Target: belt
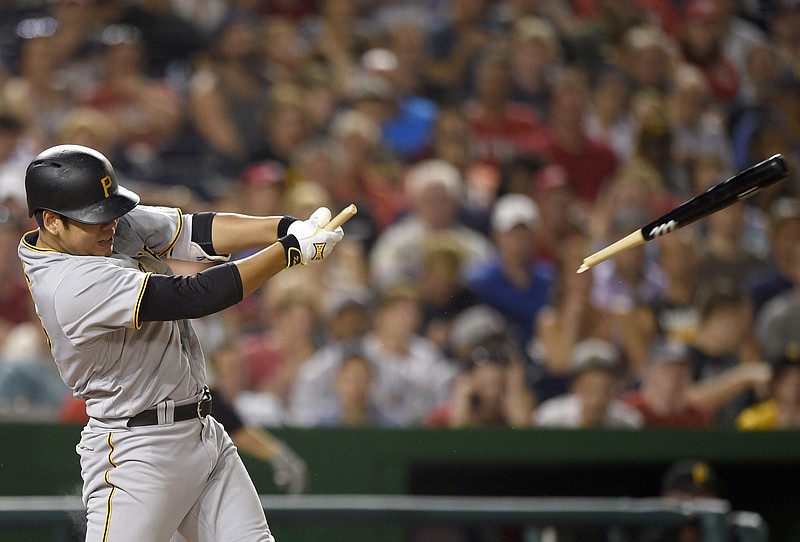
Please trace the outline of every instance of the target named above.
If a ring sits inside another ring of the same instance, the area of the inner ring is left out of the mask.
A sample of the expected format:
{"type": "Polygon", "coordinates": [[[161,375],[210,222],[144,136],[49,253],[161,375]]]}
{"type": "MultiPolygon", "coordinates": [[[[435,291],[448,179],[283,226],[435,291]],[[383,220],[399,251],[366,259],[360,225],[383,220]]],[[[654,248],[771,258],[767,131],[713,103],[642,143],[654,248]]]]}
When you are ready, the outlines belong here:
{"type": "MultiPolygon", "coordinates": [[[[174,422],[183,421],[197,418],[201,420],[212,413],[212,399],[210,393],[206,390],[203,397],[199,402],[175,407],[173,418],[174,422]]],[[[128,419],[127,424],[128,427],[159,425],[158,413],[158,409],[148,409],[128,419]]]]}

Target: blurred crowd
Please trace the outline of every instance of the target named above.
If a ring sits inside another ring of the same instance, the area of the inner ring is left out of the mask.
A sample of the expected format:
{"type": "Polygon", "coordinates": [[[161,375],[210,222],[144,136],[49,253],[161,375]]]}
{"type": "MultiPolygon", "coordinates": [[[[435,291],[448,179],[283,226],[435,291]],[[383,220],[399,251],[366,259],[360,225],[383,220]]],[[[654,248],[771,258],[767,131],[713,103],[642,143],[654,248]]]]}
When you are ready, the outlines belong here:
{"type": "MultiPolygon", "coordinates": [[[[286,270],[235,307],[194,322],[213,374],[213,384],[247,423],[267,427],[373,426],[396,427],[671,427],[765,429],[800,428],[800,290],[800,0],[16,0],[0,6],[0,419],[82,421],[86,413],[60,381],[30,299],[16,252],[21,233],[36,226],[27,216],[23,180],[28,162],[47,146],[65,143],[93,146],[111,159],[121,184],[138,192],[144,203],[204,211],[306,217],[320,205],[336,211],[354,202],[360,211],[345,227],[346,236],[325,264],[286,270]],[[583,258],[732,175],[779,152],[790,166],[788,179],[695,224],[576,274],[583,258]]],[[[199,265],[173,261],[176,274],[194,273],[199,265]]]]}

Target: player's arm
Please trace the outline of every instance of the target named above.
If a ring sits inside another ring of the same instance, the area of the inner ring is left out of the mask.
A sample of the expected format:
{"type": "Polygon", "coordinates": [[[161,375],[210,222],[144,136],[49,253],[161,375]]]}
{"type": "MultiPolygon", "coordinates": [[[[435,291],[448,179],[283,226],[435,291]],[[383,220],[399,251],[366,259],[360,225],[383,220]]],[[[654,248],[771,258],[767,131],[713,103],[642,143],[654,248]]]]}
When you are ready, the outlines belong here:
{"type": "Polygon", "coordinates": [[[267,247],[287,234],[288,226],[297,218],[285,216],[269,216],[265,217],[228,213],[201,212],[192,214],[191,244],[195,249],[189,251],[193,256],[198,248],[202,251],[197,254],[215,256],[226,255],[250,249],[267,247]]]}
{"type": "MultiPolygon", "coordinates": [[[[143,288],[139,311],[139,321],[161,321],[203,317],[225,309],[237,303],[261,286],[280,271],[295,264],[324,259],[343,236],[341,226],[333,231],[321,229],[318,220],[312,217],[308,220],[288,220],[287,232],[274,243],[249,257],[233,262],[215,266],[190,276],[175,276],[155,274],[149,276],[143,288]]],[[[275,232],[284,229],[279,219],[275,232]]],[[[202,243],[202,237],[196,239],[202,243]]]]}
{"type": "Polygon", "coordinates": [[[252,216],[230,213],[214,213],[211,223],[210,239],[216,254],[230,254],[250,249],[266,247],[276,242],[278,238],[287,234],[288,224],[295,219],[291,217],[273,216],[264,217],[252,216]],[[280,227],[283,220],[283,228],[280,227]]]}

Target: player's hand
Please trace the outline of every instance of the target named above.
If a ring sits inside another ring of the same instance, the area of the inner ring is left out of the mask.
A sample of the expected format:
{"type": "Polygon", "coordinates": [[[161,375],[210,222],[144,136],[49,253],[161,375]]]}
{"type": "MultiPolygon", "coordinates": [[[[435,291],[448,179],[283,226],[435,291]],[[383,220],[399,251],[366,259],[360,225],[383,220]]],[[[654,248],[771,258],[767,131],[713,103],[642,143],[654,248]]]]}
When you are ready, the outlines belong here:
{"type": "Polygon", "coordinates": [[[287,268],[299,263],[304,265],[311,261],[323,260],[332,250],[334,246],[344,237],[343,229],[339,227],[332,231],[321,229],[324,225],[321,221],[328,222],[330,215],[329,210],[326,218],[318,209],[308,220],[302,221],[298,220],[291,223],[287,229],[287,235],[279,239],[286,251],[287,261],[287,268]]]}
{"type": "Polygon", "coordinates": [[[273,459],[271,463],[273,470],[273,480],[277,486],[283,488],[290,494],[298,494],[303,492],[305,488],[307,480],[307,468],[305,462],[290,448],[283,442],[278,442],[278,455],[273,459]]]}

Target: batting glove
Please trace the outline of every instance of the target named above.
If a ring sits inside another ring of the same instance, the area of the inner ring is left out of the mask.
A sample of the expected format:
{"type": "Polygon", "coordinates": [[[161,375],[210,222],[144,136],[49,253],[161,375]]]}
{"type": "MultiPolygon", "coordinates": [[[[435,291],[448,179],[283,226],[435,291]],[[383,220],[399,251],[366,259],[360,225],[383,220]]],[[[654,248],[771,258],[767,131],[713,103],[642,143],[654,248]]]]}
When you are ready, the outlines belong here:
{"type": "Polygon", "coordinates": [[[278,442],[278,454],[271,462],[273,470],[273,480],[278,487],[285,488],[288,493],[293,494],[298,494],[303,492],[305,488],[307,480],[307,468],[305,462],[290,448],[283,442],[278,442]]]}
{"type": "Polygon", "coordinates": [[[281,237],[278,241],[283,245],[286,252],[287,268],[299,263],[304,265],[311,261],[322,260],[331,252],[333,248],[344,236],[343,228],[339,227],[332,231],[325,230],[320,227],[319,218],[314,216],[304,221],[297,220],[288,225],[286,236],[281,237]]]}

